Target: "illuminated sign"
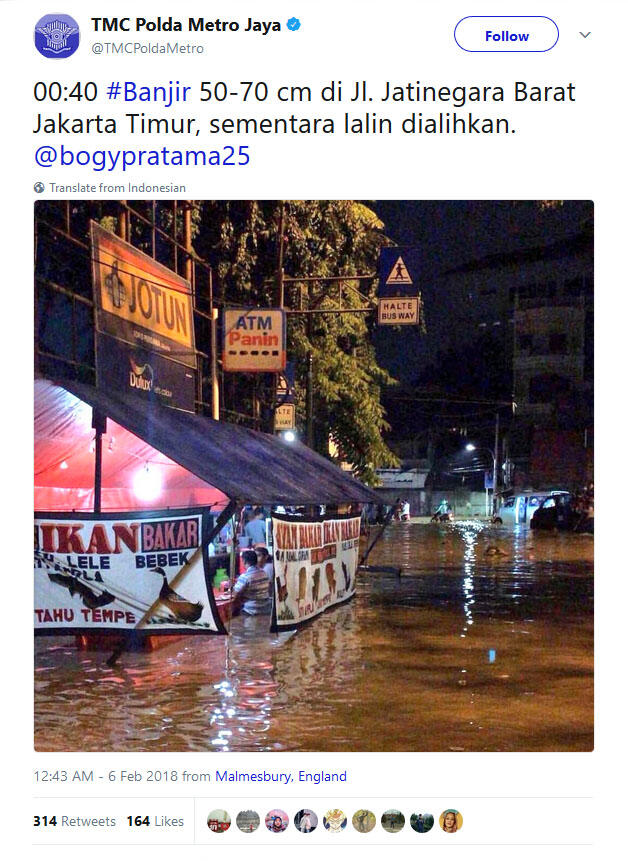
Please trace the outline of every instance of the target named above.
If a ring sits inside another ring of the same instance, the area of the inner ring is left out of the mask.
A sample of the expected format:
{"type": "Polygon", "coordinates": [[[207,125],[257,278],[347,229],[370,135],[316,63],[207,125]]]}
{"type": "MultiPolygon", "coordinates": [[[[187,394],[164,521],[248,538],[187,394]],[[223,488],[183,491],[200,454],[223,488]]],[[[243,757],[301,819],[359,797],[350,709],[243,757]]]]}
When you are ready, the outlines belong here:
{"type": "Polygon", "coordinates": [[[268,308],[240,308],[224,310],[223,344],[223,371],[265,372],[278,372],[284,370],[286,363],[285,335],[286,329],[284,309],[268,308]]]}
{"type": "Polygon", "coordinates": [[[192,294],[189,282],[121,239],[92,222],[91,227],[93,284],[95,305],[97,385],[117,392],[128,391],[137,396],[157,399],[160,403],[194,412],[196,362],[192,294]]]}
{"type": "Polygon", "coordinates": [[[190,366],[195,366],[193,321],[192,314],[192,295],[189,282],[93,222],[91,227],[94,283],[98,330],[153,350],[190,366]]]}
{"type": "Polygon", "coordinates": [[[295,405],[292,403],[286,403],[276,408],[274,415],[274,431],[291,430],[295,428],[295,405]]]}
{"type": "Polygon", "coordinates": [[[380,249],[378,299],[378,325],[417,325],[419,321],[420,304],[419,291],[420,260],[418,250],[414,248],[396,247],[385,247],[380,249]]]}
{"type": "Polygon", "coordinates": [[[381,325],[402,325],[404,324],[415,325],[419,323],[419,313],[420,305],[418,297],[395,297],[397,298],[378,299],[378,323],[381,325]]]}

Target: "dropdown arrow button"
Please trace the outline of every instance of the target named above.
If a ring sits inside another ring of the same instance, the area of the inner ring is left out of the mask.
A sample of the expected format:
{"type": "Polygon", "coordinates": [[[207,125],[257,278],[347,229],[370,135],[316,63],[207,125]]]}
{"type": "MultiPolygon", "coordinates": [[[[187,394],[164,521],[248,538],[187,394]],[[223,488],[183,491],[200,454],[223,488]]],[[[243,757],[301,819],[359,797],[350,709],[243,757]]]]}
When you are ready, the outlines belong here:
{"type": "Polygon", "coordinates": [[[580,35],[584,38],[586,39],[590,34],[591,31],[589,31],[586,33],[580,31],[580,35]]]}

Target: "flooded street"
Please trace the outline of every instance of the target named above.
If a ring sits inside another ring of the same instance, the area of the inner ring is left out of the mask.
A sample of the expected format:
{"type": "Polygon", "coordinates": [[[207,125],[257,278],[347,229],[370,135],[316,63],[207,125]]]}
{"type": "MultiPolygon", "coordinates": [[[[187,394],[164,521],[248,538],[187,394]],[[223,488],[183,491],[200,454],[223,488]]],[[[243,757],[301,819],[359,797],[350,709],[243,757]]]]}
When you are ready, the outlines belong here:
{"type": "Polygon", "coordinates": [[[115,669],[105,666],[107,653],[77,652],[71,639],[41,638],[35,644],[35,748],[40,751],[78,750],[151,751],[185,750],[277,751],[514,751],[591,750],[593,746],[593,540],[591,536],[532,532],[524,527],[494,527],[473,521],[445,525],[392,523],[368,560],[371,565],[401,566],[402,575],[359,573],[355,600],[319,617],[296,634],[268,634],[268,619],[234,619],[231,638],[188,637],[152,654],[124,654],[115,669]]]}

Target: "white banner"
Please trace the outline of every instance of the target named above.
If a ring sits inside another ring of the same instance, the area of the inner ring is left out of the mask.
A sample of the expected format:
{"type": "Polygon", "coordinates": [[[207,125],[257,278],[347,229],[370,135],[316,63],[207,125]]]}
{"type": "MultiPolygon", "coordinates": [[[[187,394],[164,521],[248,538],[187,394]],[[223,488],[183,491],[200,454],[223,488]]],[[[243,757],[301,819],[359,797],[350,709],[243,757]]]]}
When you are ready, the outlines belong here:
{"type": "Polygon", "coordinates": [[[272,630],[291,628],[312,618],[331,606],[345,601],[354,595],[360,536],[360,517],[309,520],[299,517],[276,517],[272,518],[273,530],[274,584],[274,602],[272,630]]]}
{"type": "Polygon", "coordinates": [[[216,609],[203,538],[213,522],[212,515],[201,510],[189,510],[175,514],[170,511],[129,514],[44,514],[35,516],[35,555],[34,624],[36,633],[57,633],[98,630],[103,631],[137,630],[147,632],[226,633],[216,609]]]}

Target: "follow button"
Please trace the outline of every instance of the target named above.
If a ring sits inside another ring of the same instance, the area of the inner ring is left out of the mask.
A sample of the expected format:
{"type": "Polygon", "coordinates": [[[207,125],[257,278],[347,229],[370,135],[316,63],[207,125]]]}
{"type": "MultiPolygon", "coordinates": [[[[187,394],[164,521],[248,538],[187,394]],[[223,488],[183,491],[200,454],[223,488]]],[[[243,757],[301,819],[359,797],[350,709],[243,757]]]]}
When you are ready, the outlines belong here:
{"type": "Polygon", "coordinates": [[[467,16],[458,22],[454,31],[454,39],[461,49],[470,52],[547,52],[557,44],[559,36],[558,26],[551,18],[544,16],[467,16]]]}

